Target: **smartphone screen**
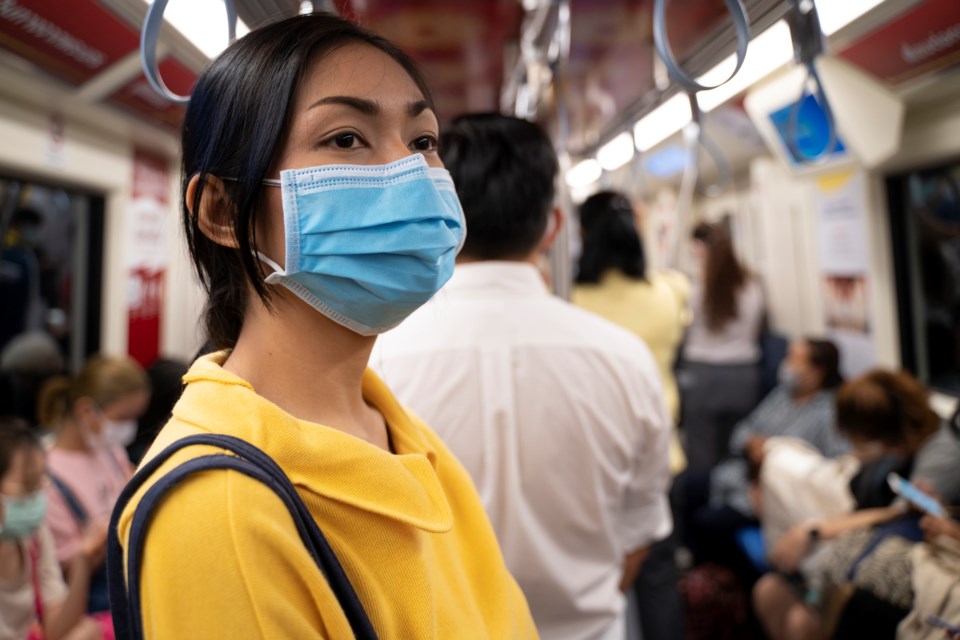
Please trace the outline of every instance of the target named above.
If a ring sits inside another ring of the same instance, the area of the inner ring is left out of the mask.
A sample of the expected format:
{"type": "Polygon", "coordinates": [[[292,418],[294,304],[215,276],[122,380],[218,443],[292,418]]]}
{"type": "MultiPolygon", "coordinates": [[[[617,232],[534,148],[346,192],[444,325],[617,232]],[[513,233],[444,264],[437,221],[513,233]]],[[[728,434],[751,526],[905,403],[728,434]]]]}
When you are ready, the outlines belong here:
{"type": "Polygon", "coordinates": [[[887,478],[889,484],[892,490],[898,495],[904,498],[916,507],[922,511],[933,516],[942,518],[947,516],[944,508],[941,504],[896,473],[890,473],[887,478]]]}
{"type": "Polygon", "coordinates": [[[937,616],[933,615],[929,615],[926,620],[928,624],[943,629],[952,636],[955,636],[960,633],[960,628],[937,616]]]}

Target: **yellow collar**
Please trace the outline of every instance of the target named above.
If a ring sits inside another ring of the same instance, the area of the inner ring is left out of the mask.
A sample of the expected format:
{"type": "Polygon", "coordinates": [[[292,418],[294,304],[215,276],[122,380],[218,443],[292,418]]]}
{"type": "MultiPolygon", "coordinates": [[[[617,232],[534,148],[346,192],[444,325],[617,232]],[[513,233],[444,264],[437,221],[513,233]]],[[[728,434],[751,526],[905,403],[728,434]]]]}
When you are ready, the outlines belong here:
{"type": "Polygon", "coordinates": [[[428,532],[445,532],[452,528],[452,513],[437,475],[440,462],[437,453],[423,433],[423,427],[415,423],[379,378],[368,368],[362,382],[364,399],[384,415],[396,455],[360,439],[330,427],[297,419],[257,394],[248,382],[222,368],[227,352],[222,352],[199,358],[184,378],[187,387],[172,413],[176,419],[207,432],[232,435],[259,447],[274,459],[299,489],[403,522],[428,532]]]}

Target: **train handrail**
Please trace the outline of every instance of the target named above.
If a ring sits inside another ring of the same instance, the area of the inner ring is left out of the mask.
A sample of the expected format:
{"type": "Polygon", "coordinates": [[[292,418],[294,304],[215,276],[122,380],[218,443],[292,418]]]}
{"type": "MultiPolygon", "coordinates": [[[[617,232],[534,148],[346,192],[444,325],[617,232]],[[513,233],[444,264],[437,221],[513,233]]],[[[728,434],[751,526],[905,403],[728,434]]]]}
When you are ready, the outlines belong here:
{"type": "Polygon", "coordinates": [[[670,77],[686,91],[690,101],[691,121],[685,129],[684,135],[690,154],[689,165],[685,172],[681,190],[689,189],[691,197],[699,182],[699,161],[702,151],[706,152],[717,167],[718,179],[716,183],[707,187],[701,187],[704,193],[711,195],[720,193],[731,180],[730,166],[717,146],[706,134],[702,122],[702,113],[697,98],[699,92],[715,89],[730,81],[739,72],[745,61],[750,39],[749,16],[742,0],[724,0],[732,20],[737,40],[736,63],[733,72],[721,82],[712,86],[702,84],[684,71],[674,55],[667,30],[666,9],[668,0],[654,0],[653,29],[655,50],[663,62],[670,77]]]}
{"type": "Polygon", "coordinates": [[[793,7],[787,17],[793,44],[795,62],[807,68],[807,75],[803,83],[800,97],[791,109],[787,123],[785,141],[792,153],[801,161],[814,164],[826,161],[839,145],[839,139],[832,109],[824,92],[821,80],[816,67],[816,58],[824,53],[824,37],[815,5],[812,0],[792,0],[793,7]],[[824,148],[815,155],[808,155],[797,142],[800,112],[805,99],[808,95],[812,95],[823,111],[826,118],[830,136],[824,148]]]}
{"type": "MultiPolygon", "coordinates": [[[[172,102],[179,104],[187,104],[191,97],[178,95],[166,86],[160,73],[157,52],[161,30],[163,23],[163,15],[169,0],[155,0],[149,7],[142,27],[140,47],[141,60],[145,76],[151,87],[161,95],[172,102]]],[[[224,0],[227,16],[229,42],[233,42],[236,38],[236,29],[238,19],[234,0],[224,0]]]]}
{"type": "Polygon", "coordinates": [[[671,78],[690,93],[705,91],[717,88],[732,79],[739,71],[745,61],[750,39],[750,30],[749,17],[742,0],[725,0],[727,9],[731,16],[737,39],[736,64],[734,70],[728,78],[713,86],[704,85],[698,82],[683,69],[674,55],[667,30],[666,9],[669,0],[655,0],[653,18],[653,32],[655,48],[659,56],[664,63],[671,78]]]}

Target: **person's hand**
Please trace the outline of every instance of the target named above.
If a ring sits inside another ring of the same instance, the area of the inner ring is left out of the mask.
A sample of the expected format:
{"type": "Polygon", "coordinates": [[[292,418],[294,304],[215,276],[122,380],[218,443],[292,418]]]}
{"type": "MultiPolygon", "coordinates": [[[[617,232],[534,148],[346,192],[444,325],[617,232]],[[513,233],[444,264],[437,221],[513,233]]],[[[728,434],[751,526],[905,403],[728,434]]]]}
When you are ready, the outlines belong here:
{"type": "Polygon", "coordinates": [[[941,518],[929,515],[925,515],[921,520],[919,524],[925,535],[925,539],[930,542],[942,535],[948,536],[960,541],[960,523],[954,520],[945,518],[941,518]]]}
{"type": "Polygon", "coordinates": [[[797,525],[784,534],[776,544],[770,554],[770,559],[773,566],[785,573],[796,573],[800,563],[810,550],[812,526],[808,525],[797,525]]]}
{"type": "Polygon", "coordinates": [[[747,459],[757,465],[761,465],[765,456],[764,446],[767,438],[760,436],[751,436],[746,441],[744,447],[744,452],[747,459]]]}
{"type": "Polygon", "coordinates": [[[624,559],[624,568],[620,586],[620,591],[625,592],[635,581],[642,567],[643,563],[649,555],[650,551],[650,546],[643,547],[627,554],[624,559]]]}
{"type": "Polygon", "coordinates": [[[106,548],[107,536],[109,529],[109,521],[100,521],[91,524],[85,532],[81,548],[81,553],[87,561],[92,569],[97,569],[104,563],[106,555],[106,548]]]}

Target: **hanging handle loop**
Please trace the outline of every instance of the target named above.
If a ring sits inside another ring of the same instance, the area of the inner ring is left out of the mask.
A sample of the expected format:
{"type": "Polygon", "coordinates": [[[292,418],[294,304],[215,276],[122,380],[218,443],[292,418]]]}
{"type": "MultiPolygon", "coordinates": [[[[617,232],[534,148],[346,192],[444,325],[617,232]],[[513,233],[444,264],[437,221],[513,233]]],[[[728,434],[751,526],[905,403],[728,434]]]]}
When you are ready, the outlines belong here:
{"type": "Polygon", "coordinates": [[[654,6],[653,23],[654,44],[658,54],[663,61],[671,78],[687,91],[692,93],[714,89],[726,83],[736,75],[744,63],[750,39],[749,17],[742,0],[725,0],[728,11],[732,18],[737,40],[736,67],[728,78],[714,86],[701,85],[683,69],[674,55],[667,31],[666,10],[667,0],[655,0],[654,6]]]}
{"type": "MultiPolygon", "coordinates": [[[[163,16],[168,0],[154,0],[149,7],[142,27],[140,47],[141,59],[146,79],[154,90],[170,101],[179,104],[189,103],[190,97],[176,94],[165,85],[159,71],[159,61],[157,55],[157,48],[163,23],[163,16]]],[[[227,16],[229,42],[233,42],[236,38],[237,15],[234,0],[224,0],[227,16]]]]}
{"type": "Polygon", "coordinates": [[[683,131],[684,140],[690,153],[688,171],[691,176],[684,175],[684,182],[688,181],[689,189],[699,189],[704,195],[713,196],[721,194],[731,182],[732,176],[729,164],[720,148],[705,132],[702,121],[702,113],[695,92],[688,95],[690,101],[691,121],[683,131]],[[717,180],[711,185],[702,185],[699,166],[704,154],[712,161],[717,170],[717,180]]]}
{"type": "Polygon", "coordinates": [[[793,0],[793,6],[787,16],[793,44],[795,62],[807,68],[807,74],[800,97],[791,109],[787,123],[785,141],[793,155],[803,162],[814,163],[825,161],[838,148],[839,142],[833,113],[823,89],[821,80],[815,64],[816,58],[824,53],[825,46],[824,37],[816,8],[812,0],[793,0]],[[807,96],[813,96],[824,113],[829,131],[829,137],[825,146],[819,151],[811,155],[799,145],[798,141],[800,112],[807,96]]]}

